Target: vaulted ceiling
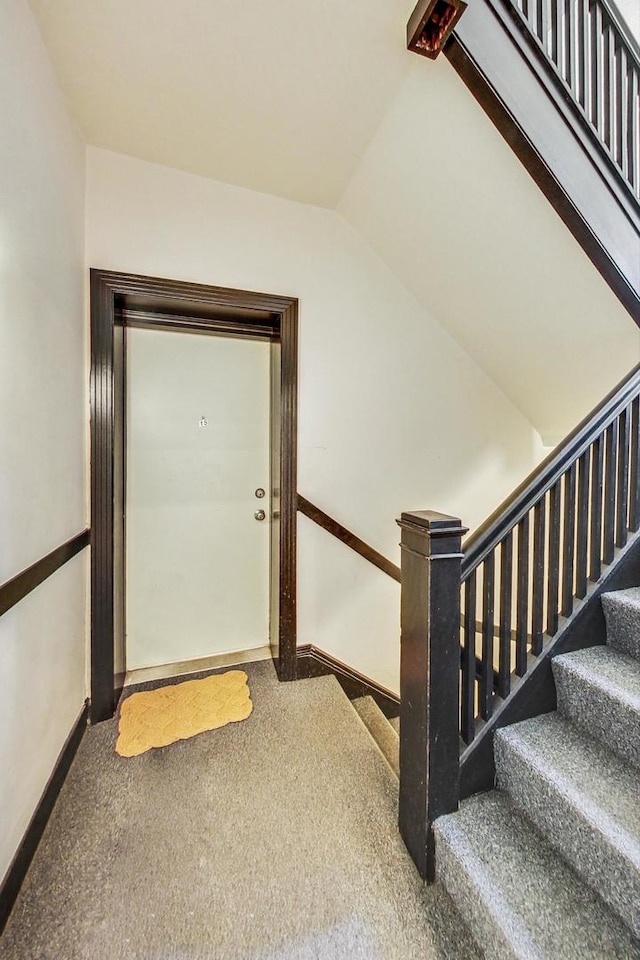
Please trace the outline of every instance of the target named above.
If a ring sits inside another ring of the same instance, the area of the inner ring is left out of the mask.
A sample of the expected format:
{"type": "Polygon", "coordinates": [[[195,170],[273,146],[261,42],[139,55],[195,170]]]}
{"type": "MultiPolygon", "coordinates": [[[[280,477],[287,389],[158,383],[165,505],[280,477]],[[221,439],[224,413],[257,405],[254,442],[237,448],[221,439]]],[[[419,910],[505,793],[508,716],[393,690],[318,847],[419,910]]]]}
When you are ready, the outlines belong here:
{"type": "Polygon", "coordinates": [[[403,40],[411,0],[241,0],[30,0],[58,75],[84,137],[90,144],[239,185],[309,203],[333,206],[338,200],[400,84],[409,63],[403,40]]]}
{"type": "Polygon", "coordinates": [[[86,141],[92,145],[274,195],[339,210],[428,311],[440,321],[551,445],[562,437],[640,358],[640,340],[636,326],[444,58],[432,64],[405,51],[405,28],[413,0],[170,0],[30,0],[61,84],[86,141]]]}

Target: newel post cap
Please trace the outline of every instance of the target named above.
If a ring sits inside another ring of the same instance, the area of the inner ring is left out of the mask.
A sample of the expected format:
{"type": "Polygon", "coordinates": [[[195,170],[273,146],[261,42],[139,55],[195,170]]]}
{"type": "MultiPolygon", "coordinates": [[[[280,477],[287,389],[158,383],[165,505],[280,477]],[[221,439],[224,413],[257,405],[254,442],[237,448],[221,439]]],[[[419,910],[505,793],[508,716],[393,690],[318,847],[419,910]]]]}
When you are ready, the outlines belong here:
{"type": "Polygon", "coordinates": [[[446,536],[463,536],[468,532],[468,528],[463,525],[460,518],[430,510],[402,512],[401,517],[395,522],[403,529],[431,537],[446,536]]]}

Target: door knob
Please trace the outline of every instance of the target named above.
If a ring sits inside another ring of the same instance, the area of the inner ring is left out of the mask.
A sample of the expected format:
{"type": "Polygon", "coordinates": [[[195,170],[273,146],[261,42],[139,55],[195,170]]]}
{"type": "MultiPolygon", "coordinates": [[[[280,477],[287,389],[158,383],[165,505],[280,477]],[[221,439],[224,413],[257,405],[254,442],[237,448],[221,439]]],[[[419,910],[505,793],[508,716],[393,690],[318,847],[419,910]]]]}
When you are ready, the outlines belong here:
{"type": "Polygon", "coordinates": [[[254,514],[255,519],[259,521],[263,521],[265,519],[266,515],[264,510],[257,510],[254,514]]]}

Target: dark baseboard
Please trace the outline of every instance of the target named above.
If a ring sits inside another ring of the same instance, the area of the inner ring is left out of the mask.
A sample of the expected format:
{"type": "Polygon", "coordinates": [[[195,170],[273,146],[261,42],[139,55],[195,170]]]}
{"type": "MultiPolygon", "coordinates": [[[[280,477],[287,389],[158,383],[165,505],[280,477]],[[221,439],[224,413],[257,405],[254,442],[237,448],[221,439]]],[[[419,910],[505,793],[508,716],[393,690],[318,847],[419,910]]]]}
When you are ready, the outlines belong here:
{"type": "Polygon", "coordinates": [[[70,733],[60,754],[53,771],[19,848],[0,887],[0,934],[6,924],[27,872],[42,836],[58,796],[87,726],[88,718],[88,700],[70,733]]]}
{"type": "Polygon", "coordinates": [[[389,690],[323,651],[309,644],[297,648],[297,678],[303,679],[329,675],[335,676],[345,693],[351,700],[364,696],[371,696],[386,716],[391,719],[400,715],[400,699],[389,690]]]}

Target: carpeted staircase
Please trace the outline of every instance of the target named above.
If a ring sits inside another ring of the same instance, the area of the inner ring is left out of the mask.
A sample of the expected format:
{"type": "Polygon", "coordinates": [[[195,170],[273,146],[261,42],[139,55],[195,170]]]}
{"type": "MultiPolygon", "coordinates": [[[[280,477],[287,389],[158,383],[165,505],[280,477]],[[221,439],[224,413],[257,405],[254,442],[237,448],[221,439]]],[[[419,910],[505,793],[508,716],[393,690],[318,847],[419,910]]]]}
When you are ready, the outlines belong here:
{"type": "Polygon", "coordinates": [[[607,626],[607,645],[558,656],[552,663],[558,698],[558,711],[500,729],[495,738],[496,790],[464,800],[458,812],[436,821],[437,877],[447,890],[488,960],[523,958],[593,960],[640,958],[640,587],[604,595],[602,599],[607,626]]]}
{"type": "MultiPolygon", "coordinates": [[[[607,645],[561,655],[552,662],[559,709],[554,712],[499,730],[495,741],[496,790],[464,800],[458,813],[440,819],[436,825],[438,876],[488,960],[558,960],[596,960],[640,958],[640,587],[604,595],[602,600],[607,626],[607,645]]],[[[392,769],[398,775],[398,720],[388,721],[370,696],[353,701],[353,705],[392,769]]]]}

